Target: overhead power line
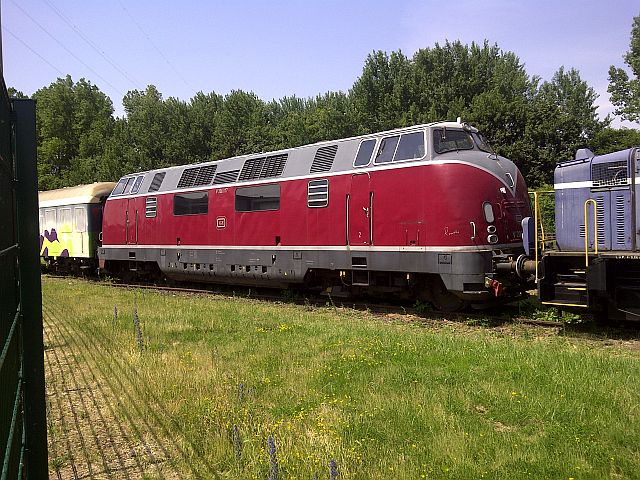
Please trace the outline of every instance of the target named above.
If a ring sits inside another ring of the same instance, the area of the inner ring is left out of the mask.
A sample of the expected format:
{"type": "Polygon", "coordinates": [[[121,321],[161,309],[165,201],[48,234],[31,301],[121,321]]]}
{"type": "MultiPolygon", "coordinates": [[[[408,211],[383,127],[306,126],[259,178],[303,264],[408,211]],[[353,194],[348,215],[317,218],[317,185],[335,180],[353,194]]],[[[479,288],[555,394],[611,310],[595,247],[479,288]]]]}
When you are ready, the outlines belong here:
{"type": "Polygon", "coordinates": [[[150,37],[145,31],[142,27],[126,8],[121,0],[118,0],[121,7],[127,15],[136,26],[141,32],[152,46],[157,52],[171,68],[176,74],[188,87],[193,88],[189,83],[175,67],[163,53],[155,44],[150,37]]]}
{"type": "Polygon", "coordinates": [[[139,87],[140,83],[129,75],[125,70],[121,68],[113,61],[112,61],[100,47],[83,33],[79,27],[74,24],[70,19],[53,4],[48,0],[43,0],[54,13],[64,22],[91,48],[97,53],[117,71],[134,87],[139,87]]]}
{"type": "Polygon", "coordinates": [[[105,78],[88,65],[79,57],[75,54],[60,41],[18,4],[11,0],[12,3],[26,16],[62,48],[97,77],[101,79],[103,82],[109,86],[116,92],[123,96],[124,96],[124,93],[105,78]]]}
{"type": "Polygon", "coordinates": [[[9,29],[3,25],[2,30],[7,32],[25,47],[56,71],[62,76],[66,75],[58,68],[35,50],[9,29]]]}

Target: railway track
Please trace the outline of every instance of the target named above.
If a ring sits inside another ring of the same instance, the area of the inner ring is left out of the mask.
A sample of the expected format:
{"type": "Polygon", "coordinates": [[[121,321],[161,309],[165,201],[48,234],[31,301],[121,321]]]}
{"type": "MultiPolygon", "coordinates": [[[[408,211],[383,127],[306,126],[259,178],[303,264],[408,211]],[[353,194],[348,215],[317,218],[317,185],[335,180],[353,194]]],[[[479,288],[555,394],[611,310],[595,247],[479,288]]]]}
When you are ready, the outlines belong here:
{"type": "Polygon", "coordinates": [[[130,283],[110,282],[109,285],[118,288],[151,290],[179,294],[204,295],[213,295],[231,298],[248,298],[262,301],[318,307],[329,307],[337,309],[348,309],[360,311],[366,311],[375,315],[387,315],[392,314],[431,320],[446,320],[462,322],[495,325],[514,322],[530,325],[553,328],[562,328],[565,324],[561,322],[526,318],[519,313],[517,306],[509,305],[500,307],[503,311],[497,313],[495,309],[478,312],[463,312],[457,313],[445,312],[399,303],[378,303],[356,299],[347,300],[326,295],[310,294],[306,292],[304,296],[288,296],[274,294],[268,289],[259,289],[241,286],[228,287],[224,286],[217,286],[217,288],[207,289],[193,287],[177,287],[161,285],[151,285],[140,283],[130,283]]]}

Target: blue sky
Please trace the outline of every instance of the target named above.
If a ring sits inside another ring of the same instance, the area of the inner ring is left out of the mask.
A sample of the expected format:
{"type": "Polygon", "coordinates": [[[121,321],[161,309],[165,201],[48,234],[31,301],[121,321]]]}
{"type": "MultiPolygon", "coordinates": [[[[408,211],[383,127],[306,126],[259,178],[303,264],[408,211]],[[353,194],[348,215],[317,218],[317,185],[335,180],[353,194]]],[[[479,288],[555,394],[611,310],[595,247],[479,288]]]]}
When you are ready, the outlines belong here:
{"type": "Polygon", "coordinates": [[[172,96],[187,100],[199,91],[225,94],[234,89],[252,91],[265,100],[287,96],[307,97],[330,91],[347,91],[360,74],[366,55],[374,50],[394,51],[399,49],[410,56],[418,49],[453,40],[497,43],[501,49],[516,52],[530,74],[549,79],[560,66],[577,68],[583,77],[599,94],[599,113],[603,116],[612,111],[607,92],[609,65],[623,66],[623,54],[628,50],[632,18],[640,13],[639,1],[548,0],[422,1],[270,1],[246,0],[241,2],[184,0],[180,2],[141,0],[2,0],[4,76],[7,84],[30,94],[68,72],[75,80],[85,76],[112,98],[117,115],[122,115],[121,97],[130,89],[144,89],[147,84],[155,84],[165,98],[172,96]]]}

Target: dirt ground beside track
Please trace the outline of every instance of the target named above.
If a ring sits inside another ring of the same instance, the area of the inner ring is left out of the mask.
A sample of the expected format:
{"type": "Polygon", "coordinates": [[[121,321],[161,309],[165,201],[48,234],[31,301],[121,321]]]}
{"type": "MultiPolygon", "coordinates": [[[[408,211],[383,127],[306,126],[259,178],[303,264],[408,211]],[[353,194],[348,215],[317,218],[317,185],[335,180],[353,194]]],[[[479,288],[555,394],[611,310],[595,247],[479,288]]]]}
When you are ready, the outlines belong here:
{"type": "Polygon", "coordinates": [[[49,463],[50,478],[59,480],[76,479],[128,479],[183,478],[171,464],[170,454],[165,447],[150,430],[148,424],[137,424],[126,417],[118,407],[125,399],[107,383],[98,370],[82,357],[69,337],[74,334],[66,328],[59,315],[47,309],[45,304],[44,317],[45,364],[49,463]]]}

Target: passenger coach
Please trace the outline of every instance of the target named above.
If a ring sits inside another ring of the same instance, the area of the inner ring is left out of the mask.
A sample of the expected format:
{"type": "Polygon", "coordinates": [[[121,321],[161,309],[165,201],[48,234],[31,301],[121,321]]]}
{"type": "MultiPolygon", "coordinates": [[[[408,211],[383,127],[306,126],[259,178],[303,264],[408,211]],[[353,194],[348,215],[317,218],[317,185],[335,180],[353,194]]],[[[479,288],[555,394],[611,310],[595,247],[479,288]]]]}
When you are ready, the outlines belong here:
{"type": "Polygon", "coordinates": [[[445,309],[458,309],[468,303],[478,304],[518,296],[525,287],[514,273],[496,273],[497,263],[512,261],[523,253],[521,218],[531,214],[526,184],[514,163],[493,153],[477,130],[459,121],[416,126],[358,137],[193,165],[179,166],[123,176],[106,202],[103,223],[103,244],[99,251],[100,267],[118,274],[152,275],[160,272],[171,279],[281,286],[303,283],[336,294],[367,292],[397,294],[428,300],[445,309]]]}
{"type": "Polygon", "coordinates": [[[39,192],[40,257],[47,266],[68,270],[77,270],[84,267],[93,269],[97,268],[97,249],[100,239],[103,206],[106,199],[117,184],[113,182],[101,182],[88,185],[83,185],[48,191],[39,192]]]}

